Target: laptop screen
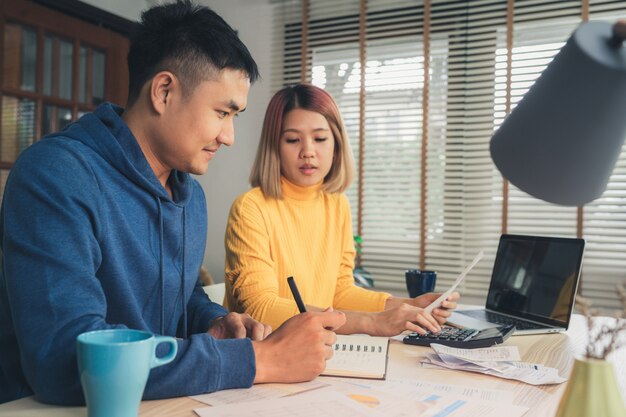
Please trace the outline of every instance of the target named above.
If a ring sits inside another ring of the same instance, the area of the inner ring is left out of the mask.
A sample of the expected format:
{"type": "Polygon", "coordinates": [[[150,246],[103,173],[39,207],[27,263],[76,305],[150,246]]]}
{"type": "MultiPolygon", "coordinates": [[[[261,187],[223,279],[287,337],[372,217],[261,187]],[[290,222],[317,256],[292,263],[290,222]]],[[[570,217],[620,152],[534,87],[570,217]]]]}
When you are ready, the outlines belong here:
{"type": "Polygon", "coordinates": [[[502,235],[499,243],[486,304],[488,309],[556,326],[567,327],[573,306],[583,255],[585,241],[581,239],[512,235],[502,235]]]}

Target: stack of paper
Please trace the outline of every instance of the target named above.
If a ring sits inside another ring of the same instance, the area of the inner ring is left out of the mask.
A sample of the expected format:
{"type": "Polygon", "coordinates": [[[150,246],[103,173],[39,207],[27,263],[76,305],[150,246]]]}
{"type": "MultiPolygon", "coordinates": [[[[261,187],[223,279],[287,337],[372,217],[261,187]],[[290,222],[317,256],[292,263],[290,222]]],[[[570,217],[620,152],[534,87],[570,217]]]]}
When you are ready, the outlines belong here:
{"type": "Polygon", "coordinates": [[[284,384],[274,383],[254,385],[252,388],[244,388],[219,391],[208,394],[197,395],[189,397],[195,400],[209,405],[216,406],[235,403],[239,403],[244,401],[267,400],[271,400],[291,396],[302,393],[311,391],[328,386],[330,384],[317,380],[293,384],[284,384]]]}
{"type": "Polygon", "coordinates": [[[207,407],[194,409],[195,413],[200,417],[275,417],[279,416],[300,417],[329,416],[374,417],[384,417],[383,415],[338,393],[313,391],[290,397],[282,398],[278,400],[270,399],[228,404],[214,407],[207,407]]]}
{"type": "Polygon", "coordinates": [[[522,362],[516,346],[497,346],[479,349],[467,349],[453,348],[438,344],[431,344],[435,354],[428,354],[422,362],[425,366],[441,367],[451,369],[482,373],[502,378],[518,380],[532,385],[553,384],[559,384],[567,380],[558,375],[558,370],[538,364],[522,362]]]}
{"type": "MultiPolygon", "coordinates": [[[[374,386],[362,380],[354,383],[341,381],[330,377],[328,380],[331,386],[280,398],[249,401],[249,396],[241,395],[240,401],[211,407],[198,408],[194,410],[199,417],[272,417],[283,416],[296,417],[339,416],[362,417],[498,417],[505,415],[509,417],[521,417],[528,411],[527,407],[513,405],[508,401],[484,401],[463,395],[446,395],[431,389],[417,390],[407,385],[394,383],[390,386],[382,385],[374,386]]],[[[373,385],[379,381],[372,381],[373,385]]],[[[255,390],[256,386],[250,389],[255,390]]]]}

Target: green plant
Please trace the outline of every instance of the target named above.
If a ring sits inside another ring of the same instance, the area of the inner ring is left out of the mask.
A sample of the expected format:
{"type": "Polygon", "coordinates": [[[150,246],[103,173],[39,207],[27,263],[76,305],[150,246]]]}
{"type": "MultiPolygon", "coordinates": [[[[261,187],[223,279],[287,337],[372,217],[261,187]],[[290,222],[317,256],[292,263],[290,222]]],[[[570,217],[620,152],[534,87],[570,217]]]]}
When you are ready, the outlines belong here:
{"type": "Polygon", "coordinates": [[[353,275],[356,285],[361,287],[368,288],[374,288],[374,281],[372,276],[370,273],[360,266],[360,256],[362,253],[362,247],[363,239],[358,235],[353,235],[356,254],[355,261],[355,267],[353,271],[353,275]]]}
{"type": "Polygon", "coordinates": [[[353,236],[354,240],[354,244],[357,256],[357,260],[359,258],[362,253],[362,241],[363,243],[362,237],[358,235],[355,235],[353,236]]]}

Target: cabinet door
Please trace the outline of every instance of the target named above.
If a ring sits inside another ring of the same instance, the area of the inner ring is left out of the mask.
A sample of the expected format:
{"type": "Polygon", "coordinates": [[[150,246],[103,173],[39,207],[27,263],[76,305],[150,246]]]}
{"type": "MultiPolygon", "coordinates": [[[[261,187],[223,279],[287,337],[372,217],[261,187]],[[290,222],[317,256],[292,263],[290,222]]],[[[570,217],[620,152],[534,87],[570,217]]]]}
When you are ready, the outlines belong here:
{"type": "MultiPolygon", "coordinates": [[[[122,105],[126,102],[128,78],[126,60],[129,44],[128,35],[104,28],[102,21],[106,16],[93,16],[100,19],[100,26],[35,3],[23,0],[11,0],[0,5],[0,56],[2,72],[0,76],[0,197],[3,191],[7,175],[19,154],[42,136],[60,130],[86,112],[90,111],[103,101],[111,101],[122,105]]],[[[77,7],[86,8],[79,2],[75,2],[77,7]]],[[[124,19],[116,18],[117,25],[124,19]]],[[[129,20],[127,34],[132,24],[129,20]]],[[[83,15],[90,15],[88,10],[83,15]]]]}

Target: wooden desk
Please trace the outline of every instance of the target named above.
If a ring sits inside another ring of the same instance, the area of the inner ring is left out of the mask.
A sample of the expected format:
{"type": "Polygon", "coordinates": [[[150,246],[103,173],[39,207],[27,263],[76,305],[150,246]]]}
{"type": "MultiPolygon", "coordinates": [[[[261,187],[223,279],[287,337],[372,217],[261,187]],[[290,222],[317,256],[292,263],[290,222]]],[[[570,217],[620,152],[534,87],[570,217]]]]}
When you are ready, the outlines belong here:
{"type": "MultiPolygon", "coordinates": [[[[390,349],[388,378],[423,379],[434,382],[485,388],[511,390],[515,395],[514,404],[529,407],[530,411],[526,415],[535,417],[554,416],[566,384],[542,386],[534,386],[522,383],[479,374],[448,370],[424,369],[419,366],[419,360],[429,348],[405,345],[392,339],[390,349]]],[[[575,357],[580,357],[583,351],[586,338],[586,331],[583,317],[574,314],[570,328],[567,333],[538,336],[513,336],[505,344],[518,346],[523,360],[557,368],[562,376],[569,376],[575,357]]],[[[33,397],[23,399],[0,405],[0,417],[86,417],[85,407],[59,407],[44,405],[35,401],[33,397]]],[[[193,409],[206,405],[185,397],[166,400],[141,402],[140,417],[194,417],[193,409]]],[[[626,399],[626,349],[622,349],[611,356],[610,361],[614,364],[623,399],[626,399]]]]}

